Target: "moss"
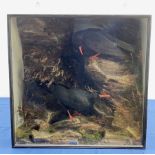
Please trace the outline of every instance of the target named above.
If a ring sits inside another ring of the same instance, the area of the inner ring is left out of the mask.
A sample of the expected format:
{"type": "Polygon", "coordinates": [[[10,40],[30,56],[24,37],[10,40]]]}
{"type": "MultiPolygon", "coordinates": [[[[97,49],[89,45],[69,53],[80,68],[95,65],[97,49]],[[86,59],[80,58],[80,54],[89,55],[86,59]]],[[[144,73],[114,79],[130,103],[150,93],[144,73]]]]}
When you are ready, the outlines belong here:
{"type": "Polygon", "coordinates": [[[49,133],[54,133],[56,131],[55,128],[51,127],[49,127],[48,130],[49,133]]]}
{"type": "Polygon", "coordinates": [[[16,129],[16,137],[19,138],[28,138],[31,133],[31,130],[27,129],[20,128],[16,129]]]}
{"type": "Polygon", "coordinates": [[[79,132],[82,136],[82,138],[90,140],[94,140],[97,141],[102,139],[102,134],[98,132],[92,133],[83,133],[79,132]]]}

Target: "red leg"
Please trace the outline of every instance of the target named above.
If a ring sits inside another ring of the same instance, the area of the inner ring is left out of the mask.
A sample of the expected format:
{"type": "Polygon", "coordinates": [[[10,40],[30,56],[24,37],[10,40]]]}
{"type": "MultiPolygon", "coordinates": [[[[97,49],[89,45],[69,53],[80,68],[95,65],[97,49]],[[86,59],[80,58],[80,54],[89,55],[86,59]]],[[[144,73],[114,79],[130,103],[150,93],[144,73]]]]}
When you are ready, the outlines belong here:
{"type": "Polygon", "coordinates": [[[99,53],[98,53],[94,55],[89,57],[89,60],[94,61],[95,60],[99,58],[97,57],[101,54],[99,53]]]}
{"type": "Polygon", "coordinates": [[[81,55],[85,54],[82,52],[84,52],[82,46],[79,46],[79,50],[81,55]]]}
{"type": "Polygon", "coordinates": [[[74,117],[70,114],[69,110],[67,110],[68,115],[70,120],[73,120],[74,117]]]}
{"type": "Polygon", "coordinates": [[[110,94],[109,94],[106,92],[101,92],[99,95],[100,98],[104,98],[108,99],[111,98],[110,94]]]}

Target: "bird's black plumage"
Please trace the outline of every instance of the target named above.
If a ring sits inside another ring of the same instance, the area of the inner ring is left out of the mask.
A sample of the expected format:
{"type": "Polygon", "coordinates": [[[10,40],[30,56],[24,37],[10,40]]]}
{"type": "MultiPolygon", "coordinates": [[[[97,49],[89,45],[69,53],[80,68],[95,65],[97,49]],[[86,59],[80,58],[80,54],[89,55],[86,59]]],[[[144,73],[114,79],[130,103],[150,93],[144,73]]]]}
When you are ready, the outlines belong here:
{"type": "Polygon", "coordinates": [[[48,89],[50,90],[52,95],[56,98],[58,102],[68,109],[70,109],[81,113],[87,115],[92,114],[93,110],[93,106],[94,100],[95,99],[97,98],[97,94],[93,94],[81,89],[75,88],[71,88],[69,89],[63,86],[58,84],[54,84],[48,89]]]}
{"type": "MultiPolygon", "coordinates": [[[[98,94],[91,93],[87,91],[77,88],[67,88],[62,85],[56,84],[52,85],[51,86],[49,89],[51,93],[57,100],[58,104],[59,104],[63,105],[64,109],[63,108],[62,114],[65,112],[67,115],[67,110],[79,112],[84,115],[87,116],[93,115],[111,116],[109,117],[113,116],[114,112],[114,110],[112,106],[112,101],[108,100],[103,100],[98,97],[98,94]],[[110,109],[112,110],[109,110],[110,109]]],[[[59,114],[60,116],[60,113],[59,114]]]]}
{"type": "Polygon", "coordinates": [[[74,49],[74,52],[78,52],[78,49],[80,45],[83,49],[83,55],[84,57],[88,57],[98,53],[100,54],[100,57],[108,58],[109,59],[113,59],[116,61],[122,61],[128,54],[129,53],[125,53],[121,48],[123,48],[126,50],[133,50],[133,48],[128,44],[115,38],[108,33],[107,30],[103,30],[95,28],[87,28],[89,29],[82,30],[74,33],[73,36],[72,40],[74,49]],[[122,45],[123,43],[123,47],[122,45]]]}
{"type": "Polygon", "coordinates": [[[80,55],[79,52],[69,51],[67,52],[62,53],[61,59],[62,63],[62,67],[65,71],[70,73],[72,77],[79,86],[80,88],[84,88],[88,86],[92,88],[100,91],[101,90],[102,90],[99,85],[95,82],[89,74],[86,69],[86,67],[88,60],[87,58],[80,55]]]}

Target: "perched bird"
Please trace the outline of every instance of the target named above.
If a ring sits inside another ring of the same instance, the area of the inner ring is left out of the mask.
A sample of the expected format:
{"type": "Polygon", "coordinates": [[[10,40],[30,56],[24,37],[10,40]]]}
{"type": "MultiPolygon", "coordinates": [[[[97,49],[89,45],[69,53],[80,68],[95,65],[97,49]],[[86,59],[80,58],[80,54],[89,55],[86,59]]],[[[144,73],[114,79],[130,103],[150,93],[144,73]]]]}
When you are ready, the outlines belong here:
{"type": "Polygon", "coordinates": [[[72,39],[74,50],[74,52],[78,52],[83,56],[87,58],[89,58],[89,60],[94,60],[98,58],[96,57],[101,57],[114,59],[120,61],[124,59],[129,53],[127,52],[125,54],[125,51],[134,52],[134,48],[131,45],[113,37],[107,33],[107,31],[95,28],[87,28],[89,29],[82,30],[77,32],[73,34],[73,39],[72,39]]]}
{"type": "Polygon", "coordinates": [[[49,89],[49,90],[53,96],[55,96],[58,102],[68,109],[72,109],[81,113],[88,115],[92,113],[94,97],[95,98],[98,96],[95,94],[93,94],[81,89],[75,88],[71,88],[69,89],[63,86],[64,85],[57,84],[53,84],[49,89]]]}
{"type": "MultiPolygon", "coordinates": [[[[111,108],[112,106],[112,102],[107,102],[107,99],[102,100],[99,96],[98,94],[91,93],[81,89],[77,88],[66,88],[65,86],[58,84],[53,84],[49,89],[50,93],[56,98],[58,104],[60,104],[64,107],[62,111],[61,109],[62,115],[64,115],[64,112],[68,115],[71,120],[72,118],[72,116],[70,112],[78,112],[86,116],[95,115],[99,115],[112,117],[114,113],[114,109],[111,108]],[[112,111],[107,110],[110,108],[111,110],[112,111]]],[[[60,117],[61,113],[58,114],[59,117],[55,117],[54,119],[56,119],[58,122],[58,118],[62,119],[62,117],[60,117]]],[[[55,120],[50,121],[52,122],[56,122],[55,120]]]]}

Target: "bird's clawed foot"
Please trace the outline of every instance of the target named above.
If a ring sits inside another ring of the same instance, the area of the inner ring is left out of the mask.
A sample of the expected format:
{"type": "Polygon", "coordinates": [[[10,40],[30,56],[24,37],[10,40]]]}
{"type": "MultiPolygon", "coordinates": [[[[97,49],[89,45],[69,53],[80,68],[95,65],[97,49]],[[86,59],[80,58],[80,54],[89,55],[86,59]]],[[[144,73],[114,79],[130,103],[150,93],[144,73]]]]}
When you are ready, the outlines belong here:
{"type": "Polygon", "coordinates": [[[89,60],[93,61],[98,59],[98,56],[101,54],[99,53],[98,53],[94,55],[89,57],[89,60]]]}
{"type": "Polygon", "coordinates": [[[74,114],[74,116],[80,116],[82,114],[76,111],[74,114]]]}
{"type": "Polygon", "coordinates": [[[104,91],[105,92],[101,92],[99,95],[100,98],[106,99],[110,99],[111,97],[112,96],[108,93],[104,91]]]}
{"type": "Polygon", "coordinates": [[[77,112],[77,111],[72,114],[71,114],[69,110],[67,110],[68,116],[69,116],[69,120],[73,121],[73,119],[77,116],[81,116],[81,113],[77,112]]]}

